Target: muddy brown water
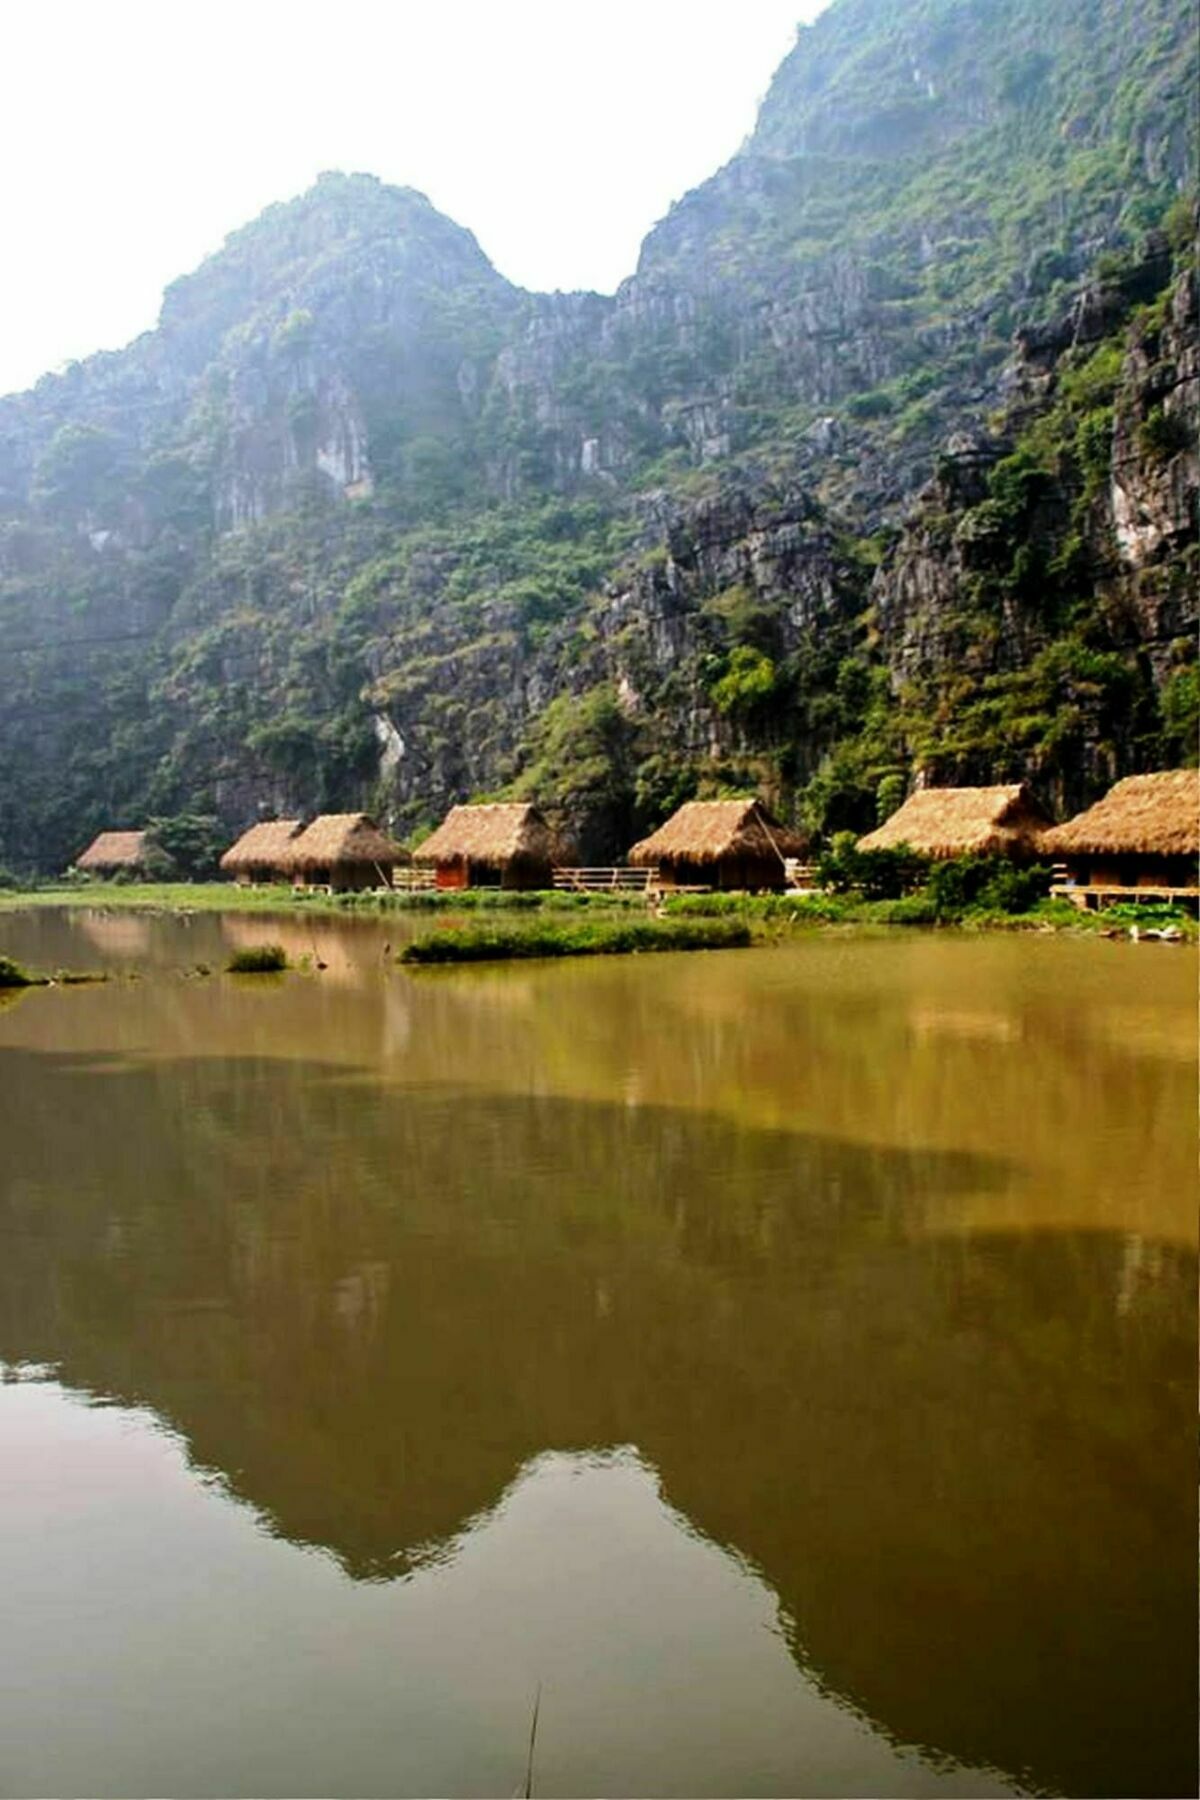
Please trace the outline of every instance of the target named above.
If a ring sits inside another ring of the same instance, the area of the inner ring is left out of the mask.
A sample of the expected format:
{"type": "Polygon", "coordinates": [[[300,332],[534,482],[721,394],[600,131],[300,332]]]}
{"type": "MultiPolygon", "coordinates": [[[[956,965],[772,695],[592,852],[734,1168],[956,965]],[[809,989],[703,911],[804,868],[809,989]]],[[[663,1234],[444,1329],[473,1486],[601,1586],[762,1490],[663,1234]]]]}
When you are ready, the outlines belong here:
{"type": "Polygon", "coordinates": [[[105,986],[33,991],[0,1006],[0,1793],[15,1795],[508,1795],[522,1790],[536,1698],[535,1794],[1180,1795],[1195,1791],[1195,952],[1177,947],[944,935],[814,936],[751,952],[402,973],[396,922],[44,912],[0,916],[0,950],[40,967],[109,968],[105,986]],[[251,979],[193,972],[272,937],[311,971],[251,979]]]}

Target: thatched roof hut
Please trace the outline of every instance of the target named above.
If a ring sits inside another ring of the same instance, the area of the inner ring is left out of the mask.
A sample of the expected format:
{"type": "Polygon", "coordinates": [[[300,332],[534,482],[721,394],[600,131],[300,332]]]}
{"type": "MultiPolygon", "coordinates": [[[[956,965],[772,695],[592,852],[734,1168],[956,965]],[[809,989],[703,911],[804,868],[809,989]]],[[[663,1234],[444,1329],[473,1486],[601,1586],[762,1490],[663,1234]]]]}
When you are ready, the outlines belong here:
{"type": "Polygon", "coordinates": [[[1120,781],[1095,805],[1054,829],[1047,835],[1047,848],[1056,854],[1200,856],[1200,769],[1187,769],[1130,776],[1120,781]]]}
{"type": "Polygon", "coordinates": [[[413,858],[418,865],[435,868],[438,887],[459,888],[475,885],[498,885],[505,888],[547,889],[553,882],[552,865],[557,851],[553,834],[539,807],[527,801],[454,806],[438,829],[417,848],[413,858]]]}
{"type": "Polygon", "coordinates": [[[148,833],[144,830],[127,831],[102,831],[76,860],[75,867],[85,872],[104,875],[124,871],[140,871],[146,868],[149,846],[148,833]]]}
{"type": "Polygon", "coordinates": [[[1074,887],[1130,889],[1189,890],[1194,897],[1198,887],[1197,858],[1200,853],[1200,770],[1188,769],[1127,777],[1116,784],[1098,803],[1046,835],[1046,852],[1066,862],[1074,887]]]}
{"type": "Polygon", "coordinates": [[[302,884],[351,890],[391,884],[392,872],[397,865],[409,863],[408,851],[385,836],[370,816],[364,813],[321,815],[288,843],[282,854],[283,868],[302,884]]]}
{"type": "Polygon", "coordinates": [[[1018,860],[1033,860],[1041,852],[1043,836],[1053,822],[1023,783],[981,787],[925,788],[913,793],[884,824],[858,841],[859,850],[891,849],[904,845],[925,856],[941,859],[967,855],[1005,855],[1018,860]]]}
{"type": "Polygon", "coordinates": [[[267,882],[286,878],[290,871],[287,862],[287,852],[301,828],[300,820],[288,819],[261,822],[249,828],[220,858],[220,869],[241,882],[267,882]]]}
{"type": "Polygon", "coordinates": [[[635,866],[658,866],[664,886],[717,886],[728,889],[783,888],[786,884],[785,859],[804,855],[808,841],[775,819],[759,799],[753,798],[686,802],[655,832],[632,847],[628,859],[635,866]]]}

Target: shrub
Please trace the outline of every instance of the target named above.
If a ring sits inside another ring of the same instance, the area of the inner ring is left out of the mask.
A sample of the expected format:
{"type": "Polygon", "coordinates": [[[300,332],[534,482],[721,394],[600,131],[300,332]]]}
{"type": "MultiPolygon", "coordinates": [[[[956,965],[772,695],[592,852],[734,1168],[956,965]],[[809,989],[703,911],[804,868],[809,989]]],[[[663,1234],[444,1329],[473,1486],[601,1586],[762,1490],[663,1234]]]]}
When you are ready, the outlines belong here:
{"type": "Polygon", "coordinates": [[[960,917],[971,910],[994,911],[1015,914],[1027,912],[1048,893],[1051,876],[1049,868],[1039,865],[1021,870],[1003,857],[967,856],[938,862],[929,869],[926,893],[940,921],[960,917]]]}
{"type": "Polygon", "coordinates": [[[14,960],[6,955],[0,955],[0,989],[13,989],[45,984],[45,978],[34,975],[14,960]]]}
{"type": "Polygon", "coordinates": [[[743,947],[752,941],[748,925],[723,919],[672,924],[646,920],[558,926],[540,923],[525,929],[482,925],[441,932],[408,945],[398,959],[403,965],[471,962],[743,947]]]}
{"type": "Polygon", "coordinates": [[[1155,405],[1137,430],[1139,446],[1146,455],[1155,461],[1167,461],[1189,446],[1190,436],[1186,422],[1174,414],[1168,414],[1161,405],[1155,405]]]}
{"type": "Polygon", "coordinates": [[[818,858],[816,871],[818,883],[836,893],[856,893],[868,900],[896,899],[922,886],[929,871],[929,859],[905,846],[867,851],[858,849],[851,833],[837,833],[831,849],[818,858]]]}
{"type": "Polygon", "coordinates": [[[273,973],[286,970],[288,963],[285,951],[280,945],[274,943],[248,947],[234,952],[227,965],[228,972],[240,974],[273,973]]]}
{"type": "Polygon", "coordinates": [[[711,689],[712,699],[718,710],[725,715],[749,712],[771,698],[777,688],[778,672],[773,661],[759,650],[747,643],[734,648],[730,655],[726,670],[714,683],[711,689]]]}

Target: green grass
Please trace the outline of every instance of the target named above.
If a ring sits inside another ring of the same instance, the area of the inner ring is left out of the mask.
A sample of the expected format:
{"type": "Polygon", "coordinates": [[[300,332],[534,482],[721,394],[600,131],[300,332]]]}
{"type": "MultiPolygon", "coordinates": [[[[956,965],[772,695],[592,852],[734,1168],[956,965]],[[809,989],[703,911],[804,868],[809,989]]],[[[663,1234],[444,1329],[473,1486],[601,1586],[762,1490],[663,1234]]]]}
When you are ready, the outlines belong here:
{"type": "Polygon", "coordinates": [[[425,913],[515,911],[637,911],[645,908],[645,899],[638,894],[620,893],[579,894],[559,891],[511,892],[484,889],[441,891],[429,890],[330,894],[293,889],[285,885],[252,888],[228,882],[152,883],[61,882],[23,891],[0,891],[0,913],[48,907],[179,912],[318,913],[425,913]]]}
{"type": "Polygon", "coordinates": [[[475,925],[440,932],[413,942],[400,954],[399,962],[412,965],[452,963],[746,947],[752,940],[751,928],[743,922],[713,920],[674,924],[646,920],[562,925],[538,924],[527,928],[475,925]]]}
{"type": "MultiPolygon", "coordinates": [[[[393,914],[468,915],[517,914],[534,921],[531,915],[556,914],[618,926],[647,921],[645,897],[629,893],[509,892],[494,890],[326,895],[283,887],[245,888],[230,883],[154,884],[63,883],[25,892],[0,891],[0,914],[32,908],[73,907],[177,913],[193,912],[278,914],[295,913],[372,916],[393,914]]],[[[1045,899],[1019,915],[980,905],[963,908],[937,907],[923,891],[897,900],[868,901],[850,894],[818,893],[757,895],[725,893],[667,896],[662,904],[666,922],[731,921],[772,928],[960,925],[973,930],[1056,930],[1090,936],[1119,924],[1153,928],[1176,923],[1189,939],[1199,936],[1196,921],[1179,909],[1154,905],[1111,907],[1095,913],[1084,912],[1065,900],[1045,899]]],[[[571,931],[574,924],[547,922],[543,929],[571,931]]]]}
{"type": "Polygon", "coordinates": [[[287,969],[288,960],[284,949],[277,944],[269,943],[237,950],[233,953],[227,964],[227,972],[239,974],[279,973],[287,969]]]}
{"type": "Polygon", "coordinates": [[[577,892],[561,890],[510,891],[478,889],[379,892],[373,890],[336,896],[338,910],[396,913],[447,912],[527,912],[538,911],[577,912],[597,909],[623,912],[645,910],[645,896],[635,892],[577,892]]]}

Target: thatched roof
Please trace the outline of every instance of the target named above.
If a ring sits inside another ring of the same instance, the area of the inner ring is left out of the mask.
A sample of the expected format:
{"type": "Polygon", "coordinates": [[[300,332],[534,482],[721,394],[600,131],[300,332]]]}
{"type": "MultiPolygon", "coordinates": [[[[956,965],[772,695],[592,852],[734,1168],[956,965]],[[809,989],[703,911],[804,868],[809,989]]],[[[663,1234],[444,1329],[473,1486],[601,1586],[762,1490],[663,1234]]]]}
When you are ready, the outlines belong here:
{"type": "Polygon", "coordinates": [[[1046,848],[1054,853],[1192,855],[1200,854],[1200,770],[1187,769],[1132,776],[1119,781],[1098,803],[1047,834],[1046,848]]]}
{"type": "Polygon", "coordinates": [[[286,853],[301,828],[299,820],[276,820],[257,824],[249,828],[221,857],[219,866],[222,870],[234,874],[256,868],[275,868],[282,871],[286,866],[286,853]]]}
{"type": "Polygon", "coordinates": [[[1053,822],[1022,783],[984,787],[926,788],[913,793],[884,824],[858,841],[859,850],[891,849],[904,845],[928,857],[945,858],[968,854],[995,855],[1019,851],[1040,852],[1042,836],[1053,822]]]}
{"type": "Polygon", "coordinates": [[[435,832],[416,849],[413,860],[426,866],[464,862],[499,868],[517,862],[549,864],[555,856],[555,840],[546,819],[536,805],[526,802],[455,805],[435,832]]]}
{"type": "Polygon", "coordinates": [[[808,842],[796,832],[780,824],[756,797],[714,801],[690,801],[683,804],[657,831],[633,846],[629,853],[629,863],[648,867],[677,861],[706,864],[729,858],[786,858],[804,855],[808,842]]]}
{"type": "Polygon", "coordinates": [[[281,856],[281,866],[290,871],[308,872],[352,864],[377,866],[382,870],[410,861],[407,850],[386,837],[366,813],[320,815],[296,837],[288,842],[281,856]]]}
{"type": "Polygon", "coordinates": [[[89,846],[76,860],[76,867],[83,870],[100,871],[111,869],[132,869],[144,866],[148,847],[146,830],[130,831],[106,831],[99,833],[89,846]]]}

